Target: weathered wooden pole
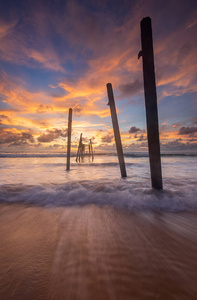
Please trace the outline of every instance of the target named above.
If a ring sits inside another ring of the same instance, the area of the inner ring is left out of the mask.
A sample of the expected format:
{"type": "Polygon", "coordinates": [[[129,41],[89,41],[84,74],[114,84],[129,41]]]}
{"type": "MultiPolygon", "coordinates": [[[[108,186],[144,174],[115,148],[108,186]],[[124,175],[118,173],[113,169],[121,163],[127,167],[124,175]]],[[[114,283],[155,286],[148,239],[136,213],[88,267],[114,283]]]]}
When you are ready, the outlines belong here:
{"type": "Polygon", "coordinates": [[[76,158],[76,163],[78,160],[79,157],[79,163],[80,161],[80,154],[81,150],[82,138],[82,133],[81,133],[79,141],[79,144],[76,158]]]}
{"type": "MultiPolygon", "coordinates": [[[[91,156],[91,152],[90,152],[91,150],[90,150],[91,149],[91,144],[88,145],[89,146],[89,156],[91,156]]],[[[91,141],[91,140],[90,140],[91,141]]],[[[91,142],[90,143],[91,143],[91,142]]]]}
{"type": "Polygon", "coordinates": [[[81,143],[81,155],[83,161],[85,150],[85,144],[81,143]]]}
{"type": "Polygon", "coordinates": [[[68,134],[67,145],[67,165],[66,170],[70,170],[70,158],[71,142],[71,137],[72,121],[72,108],[69,109],[68,120],[68,131],[67,136],[68,134]]]}
{"type": "Polygon", "coordinates": [[[162,183],[161,160],[160,153],[159,130],[158,122],[157,99],[155,79],[154,61],[153,46],[152,32],[151,17],[146,17],[141,20],[141,40],[142,50],[139,52],[138,57],[142,56],[143,64],[144,92],[145,96],[146,118],[147,124],[147,132],[149,152],[150,169],[151,175],[152,187],[156,189],[162,189],[162,183]]]}
{"type": "Polygon", "coordinates": [[[121,176],[124,178],[125,177],[127,177],[125,165],[124,159],[122,146],[120,134],[118,122],[116,110],[114,99],[114,97],[111,83],[109,83],[107,84],[107,88],[109,103],[111,114],[113,127],[115,139],[117,152],[118,156],[119,164],[121,172],[121,176]]]}
{"type": "Polygon", "coordinates": [[[91,138],[90,141],[90,145],[92,156],[92,162],[94,159],[93,148],[91,138]]]}

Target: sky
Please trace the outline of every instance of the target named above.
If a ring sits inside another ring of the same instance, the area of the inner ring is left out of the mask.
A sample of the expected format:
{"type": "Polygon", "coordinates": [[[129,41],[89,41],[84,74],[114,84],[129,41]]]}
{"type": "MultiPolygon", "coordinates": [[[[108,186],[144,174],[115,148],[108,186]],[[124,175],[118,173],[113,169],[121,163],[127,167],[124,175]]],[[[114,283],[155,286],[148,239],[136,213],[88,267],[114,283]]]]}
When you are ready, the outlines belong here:
{"type": "Polygon", "coordinates": [[[106,86],[108,82],[112,83],[123,147],[125,152],[147,151],[146,122],[143,84],[142,59],[138,59],[138,53],[141,49],[140,22],[144,17],[150,16],[152,20],[154,52],[161,150],[166,151],[196,152],[197,148],[197,8],[197,0],[151,0],[147,1],[135,0],[82,0],[41,0],[37,1],[29,0],[1,0],[0,5],[0,152],[39,151],[66,151],[68,115],[69,108],[73,108],[72,136],[72,152],[76,151],[78,144],[80,133],[82,133],[84,143],[88,143],[91,137],[94,146],[94,150],[98,152],[111,151],[115,150],[112,124],[108,103],[106,86]]]}

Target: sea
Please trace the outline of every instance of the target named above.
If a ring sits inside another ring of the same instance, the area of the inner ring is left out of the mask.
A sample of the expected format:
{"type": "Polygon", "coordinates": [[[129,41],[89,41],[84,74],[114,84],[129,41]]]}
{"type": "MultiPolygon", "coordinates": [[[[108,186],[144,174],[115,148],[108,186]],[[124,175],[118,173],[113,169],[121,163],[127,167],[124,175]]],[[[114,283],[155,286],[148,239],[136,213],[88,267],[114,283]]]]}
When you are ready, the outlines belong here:
{"type": "Polygon", "coordinates": [[[151,187],[149,160],[147,153],[126,153],[125,158],[127,178],[122,179],[116,153],[109,153],[95,154],[93,159],[86,154],[81,162],[76,162],[76,157],[73,153],[71,160],[70,170],[66,172],[66,153],[60,153],[0,153],[0,203],[20,203],[32,205],[48,207],[67,206],[82,206],[90,204],[95,204],[99,206],[111,206],[120,209],[125,209],[131,211],[159,211],[174,212],[191,211],[197,209],[197,170],[196,165],[197,159],[197,155],[193,154],[163,154],[161,158],[162,163],[163,191],[153,190],[151,187]]]}

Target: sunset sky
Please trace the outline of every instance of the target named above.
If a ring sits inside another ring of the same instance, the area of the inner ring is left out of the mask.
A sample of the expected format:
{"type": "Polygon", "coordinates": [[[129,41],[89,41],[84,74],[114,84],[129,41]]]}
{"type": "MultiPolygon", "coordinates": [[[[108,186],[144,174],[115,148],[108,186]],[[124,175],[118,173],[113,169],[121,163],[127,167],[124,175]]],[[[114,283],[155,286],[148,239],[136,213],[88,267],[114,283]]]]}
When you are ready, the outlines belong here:
{"type": "Polygon", "coordinates": [[[197,145],[197,0],[152,0],[148,1],[114,0],[77,1],[73,0],[64,1],[60,0],[20,0],[1,0],[0,9],[0,152],[26,151],[66,151],[68,110],[71,106],[73,110],[72,152],[76,151],[80,133],[83,133],[84,143],[92,138],[96,152],[114,150],[114,143],[113,132],[107,96],[106,85],[110,81],[113,86],[123,146],[126,152],[147,151],[145,108],[143,86],[142,59],[138,59],[138,53],[141,49],[140,30],[140,22],[143,17],[150,16],[152,20],[159,118],[161,151],[197,151],[197,145]]]}

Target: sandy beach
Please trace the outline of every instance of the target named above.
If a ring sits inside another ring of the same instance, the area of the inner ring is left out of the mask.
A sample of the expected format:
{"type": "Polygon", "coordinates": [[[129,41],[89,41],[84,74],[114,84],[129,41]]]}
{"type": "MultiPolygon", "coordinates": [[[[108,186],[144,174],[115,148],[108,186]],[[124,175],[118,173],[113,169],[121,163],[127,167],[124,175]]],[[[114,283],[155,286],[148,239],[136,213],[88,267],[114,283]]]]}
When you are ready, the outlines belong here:
{"type": "Polygon", "coordinates": [[[72,207],[65,207],[47,208],[17,204],[1,204],[0,209],[0,266],[0,299],[8,300],[13,299],[19,300],[28,299],[120,299],[196,299],[197,291],[196,279],[197,275],[197,213],[193,212],[177,213],[133,213],[108,207],[100,207],[95,205],[72,207]]]}

